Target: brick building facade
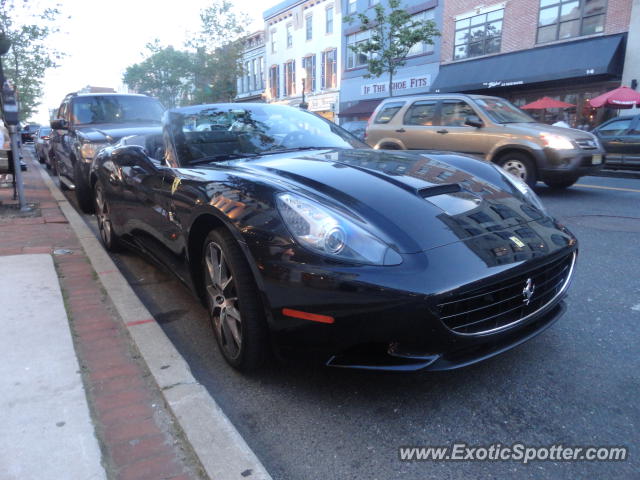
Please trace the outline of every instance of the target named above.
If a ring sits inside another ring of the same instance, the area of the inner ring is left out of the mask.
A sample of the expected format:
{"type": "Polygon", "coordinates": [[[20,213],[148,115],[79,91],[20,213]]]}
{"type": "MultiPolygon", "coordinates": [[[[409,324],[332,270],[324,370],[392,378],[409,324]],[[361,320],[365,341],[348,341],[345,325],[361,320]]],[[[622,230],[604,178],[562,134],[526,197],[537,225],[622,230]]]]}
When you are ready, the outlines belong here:
{"type": "Polygon", "coordinates": [[[572,126],[586,128],[602,121],[614,112],[591,109],[586,101],[621,84],[622,74],[633,0],[515,0],[478,4],[477,0],[447,0],[444,4],[442,27],[442,42],[440,74],[433,87],[436,92],[450,91],[489,94],[508,98],[519,106],[544,96],[550,96],[577,106],[562,112],[532,112],[541,121],[550,121],[554,115],[561,114],[572,126]]]}

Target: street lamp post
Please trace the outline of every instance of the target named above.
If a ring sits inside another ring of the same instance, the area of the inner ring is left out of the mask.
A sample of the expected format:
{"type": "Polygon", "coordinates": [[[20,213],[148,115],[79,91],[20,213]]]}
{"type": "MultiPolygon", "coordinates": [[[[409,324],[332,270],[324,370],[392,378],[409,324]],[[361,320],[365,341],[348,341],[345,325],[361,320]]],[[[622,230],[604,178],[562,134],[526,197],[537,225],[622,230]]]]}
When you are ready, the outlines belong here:
{"type": "Polygon", "coordinates": [[[309,105],[308,104],[305,100],[306,81],[307,73],[306,69],[302,68],[299,72],[299,75],[302,81],[302,100],[299,106],[299,108],[306,110],[307,110],[309,105]]]}

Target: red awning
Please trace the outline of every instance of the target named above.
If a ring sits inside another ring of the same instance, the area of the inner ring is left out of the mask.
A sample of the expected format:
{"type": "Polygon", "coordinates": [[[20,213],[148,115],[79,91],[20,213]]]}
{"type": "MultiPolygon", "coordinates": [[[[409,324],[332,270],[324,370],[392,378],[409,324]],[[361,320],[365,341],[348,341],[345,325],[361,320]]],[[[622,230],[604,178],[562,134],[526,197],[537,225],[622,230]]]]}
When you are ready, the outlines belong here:
{"type": "Polygon", "coordinates": [[[556,100],[546,96],[542,98],[530,103],[519,108],[524,109],[537,109],[560,108],[564,108],[573,107],[574,105],[572,104],[556,100]]]}
{"type": "Polygon", "coordinates": [[[358,116],[371,115],[380,102],[384,99],[381,98],[380,99],[364,100],[356,103],[339,112],[338,115],[339,117],[352,116],[358,116]]]}
{"type": "Polygon", "coordinates": [[[640,93],[626,86],[622,86],[620,87],[589,100],[590,106],[597,108],[604,106],[609,108],[624,109],[632,108],[635,106],[640,106],[640,93]]]}

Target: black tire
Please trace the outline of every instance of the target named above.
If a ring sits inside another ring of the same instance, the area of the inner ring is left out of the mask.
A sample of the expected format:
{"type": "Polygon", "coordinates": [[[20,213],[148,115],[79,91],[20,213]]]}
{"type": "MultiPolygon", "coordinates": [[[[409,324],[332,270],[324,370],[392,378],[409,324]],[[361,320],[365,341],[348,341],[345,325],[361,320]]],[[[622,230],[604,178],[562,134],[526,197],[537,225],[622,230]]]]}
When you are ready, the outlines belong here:
{"type": "Polygon", "coordinates": [[[87,213],[94,213],[94,209],[95,205],[94,200],[94,192],[82,173],[81,166],[77,160],[74,164],[74,176],[75,192],[78,204],[82,212],[87,213]]]}
{"type": "Polygon", "coordinates": [[[385,144],[380,147],[381,150],[401,150],[401,149],[398,145],[392,144],[385,144]]]}
{"type": "Polygon", "coordinates": [[[36,150],[36,155],[39,163],[41,164],[45,164],[45,160],[43,156],[37,151],[36,150]]]}
{"type": "Polygon", "coordinates": [[[498,158],[497,162],[495,163],[508,172],[519,177],[531,187],[535,186],[537,182],[537,172],[533,161],[528,154],[521,152],[508,152],[498,158]]]}
{"type": "Polygon", "coordinates": [[[104,188],[98,180],[94,187],[94,207],[98,223],[100,238],[106,250],[113,252],[117,252],[122,250],[122,245],[118,236],[114,232],[110,214],[111,214],[110,206],[105,195],[104,188]]]}
{"type": "Polygon", "coordinates": [[[209,315],[220,351],[227,362],[234,368],[244,373],[249,373],[267,365],[271,352],[268,331],[263,306],[255,280],[248,263],[236,241],[226,229],[217,229],[209,232],[203,244],[202,257],[203,285],[209,315]],[[220,268],[219,285],[215,285],[214,273],[217,259],[221,259],[219,263],[227,266],[220,268]],[[222,289],[218,288],[223,281],[225,270],[228,281],[222,289]],[[214,258],[220,251],[222,256],[214,258]],[[239,343],[236,337],[239,333],[239,343]]]}
{"type": "Polygon", "coordinates": [[[573,185],[577,182],[578,178],[572,178],[550,179],[544,180],[544,183],[551,188],[556,189],[564,189],[569,187],[573,185]]]}

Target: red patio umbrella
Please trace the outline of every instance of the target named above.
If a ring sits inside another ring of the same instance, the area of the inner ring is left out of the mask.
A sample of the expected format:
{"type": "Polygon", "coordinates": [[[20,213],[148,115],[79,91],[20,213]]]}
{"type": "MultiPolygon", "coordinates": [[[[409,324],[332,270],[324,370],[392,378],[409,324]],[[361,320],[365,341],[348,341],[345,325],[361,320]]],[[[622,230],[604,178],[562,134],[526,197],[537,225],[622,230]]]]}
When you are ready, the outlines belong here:
{"type": "Polygon", "coordinates": [[[564,108],[573,107],[574,105],[572,104],[556,100],[546,96],[534,101],[519,108],[524,109],[530,109],[535,110],[539,109],[560,108],[564,108]]]}
{"type": "Polygon", "coordinates": [[[593,107],[598,108],[602,106],[619,109],[626,109],[631,108],[635,105],[640,106],[640,93],[626,86],[622,86],[599,96],[589,100],[589,104],[593,107]]]}

